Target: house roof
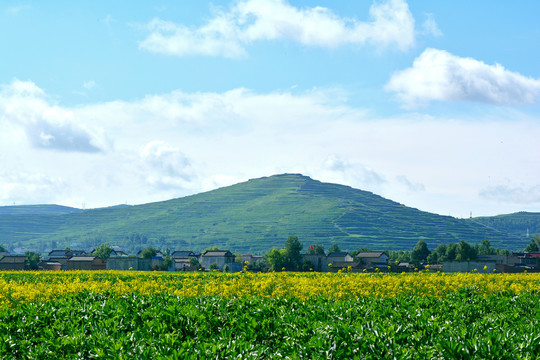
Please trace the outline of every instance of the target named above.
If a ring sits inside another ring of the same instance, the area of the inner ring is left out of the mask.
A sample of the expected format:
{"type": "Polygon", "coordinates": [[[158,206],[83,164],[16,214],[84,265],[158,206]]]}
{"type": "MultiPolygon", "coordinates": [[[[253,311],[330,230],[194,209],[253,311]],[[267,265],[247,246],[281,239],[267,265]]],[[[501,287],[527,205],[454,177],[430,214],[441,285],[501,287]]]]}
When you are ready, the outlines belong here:
{"type": "Polygon", "coordinates": [[[72,254],[73,254],[71,250],[68,250],[57,249],[50,251],[48,255],[49,257],[54,256],[61,256],[65,257],[72,256],[72,254]]]}
{"type": "Polygon", "coordinates": [[[208,250],[203,253],[203,256],[207,256],[205,257],[212,256],[218,257],[223,256],[234,256],[231,252],[227,250],[219,251],[208,250]]]}
{"type": "Polygon", "coordinates": [[[347,252],[333,252],[335,253],[331,253],[326,256],[328,257],[343,257],[349,255],[349,253],[347,252]]]}
{"type": "Polygon", "coordinates": [[[187,257],[196,255],[191,251],[187,250],[186,250],[182,251],[175,251],[170,255],[173,257],[187,257]]]}
{"type": "Polygon", "coordinates": [[[92,261],[98,257],[92,256],[75,256],[71,258],[70,257],[69,261],[92,261]]]}
{"type": "Polygon", "coordinates": [[[356,258],[377,258],[383,255],[383,254],[385,255],[386,254],[382,251],[371,251],[367,252],[361,252],[357,253],[356,258]]]}
{"type": "Polygon", "coordinates": [[[24,263],[26,259],[25,255],[4,255],[0,260],[1,263],[24,263]]]}

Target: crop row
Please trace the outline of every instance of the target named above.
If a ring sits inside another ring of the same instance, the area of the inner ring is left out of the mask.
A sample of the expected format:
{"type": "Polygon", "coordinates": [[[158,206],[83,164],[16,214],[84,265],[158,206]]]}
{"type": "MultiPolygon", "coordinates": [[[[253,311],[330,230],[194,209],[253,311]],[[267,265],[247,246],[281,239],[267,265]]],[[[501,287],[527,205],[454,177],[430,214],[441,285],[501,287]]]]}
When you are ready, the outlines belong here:
{"type": "Polygon", "coordinates": [[[334,273],[219,273],[154,273],[126,271],[122,272],[108,271],[64,271],[60,272],[0,272],[0,306],[10,307],[29,301],[44,301],[71,294],[87,291],[98,293],[111,292],[117,294],[137,293],[144,295],[163,293],[184,297],[216,296],[231,297],[253,297],[268,298],[295,297],[303,300],[315,297],[323,297],[337,299],[356,299],[368,296],[383,297],[393,297],[401,295],[440,297],[464,288],[475,288],[479,293],[494,294],[503,291],[510,291],[516,294],[526,291],[540,292],[540,273],[530,274],[493,274],[471,273],[452,274],[432,273],[384,274],[334,273]]]}
{"type": "Polygon", "coordinates": [[[218,296],[210,296],[186,298],[168,294],[141,295],[134,293],[122,295],[100,294],[85,291],[48,302],[29,302],[12,309],[0,309],[0,357],[4,359],[83,359],[102,358],[133,359],[280,359],[443,359],[537,359],[540,355],[540,326],[538,294],[524,292],[517,296],[511,293],[486,296],[469,289],[465,289],[443,297],[400,296],[391,298],[369,298],[335,300],[320,297],[304,301],[294,297],[274,298],[246,298],[228,299],[218,296]]]}

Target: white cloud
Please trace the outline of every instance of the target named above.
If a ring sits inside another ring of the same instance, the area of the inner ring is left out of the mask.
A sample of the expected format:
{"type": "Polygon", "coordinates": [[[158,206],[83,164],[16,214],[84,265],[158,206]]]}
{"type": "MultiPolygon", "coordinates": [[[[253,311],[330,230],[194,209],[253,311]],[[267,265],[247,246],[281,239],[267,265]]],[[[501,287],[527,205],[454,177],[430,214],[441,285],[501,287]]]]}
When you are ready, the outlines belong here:
{"type": "Polygon", "coordinates": [[[514,105],[533,104],[537,102],[540,95],[540,80],[527,77],[512,71],[506,70],[501,64],[489,65],[474,59],[455,56],[446,51],[428,48],[414,60],[413,67],[394,73],[386,86],[386,90],[396,92],[399,99],[408,107],[413,107],[419,104],[433,100],[443,101],[478,102],[499,105],[514,105]]]}
{"type": "Polygon", "coordinates": [[[96,82],[93,80],[88,80],[90,81],[85,81],[83,84],[83,86],[84,88],[89,90],[95,87],[96,86],[96,82]]]}
{"type": "Polygon", "coordinates": [[[371,21],[363,22],[353,19],[339,17],[329,9],[324,7],[300,8],[294,7],[284,0],[247,0],[238,2],[227,12],[220,12],[203,26],[194,29],[168,21],[154,19],[146,26],[151,33],[139,44],[140,48],[153,52],[178,56],[195,55],[222,56],[234,58],[246,55],[246,46],[255,41],[286,39],[310,46],[335,47],[350,44],[371,44],[377,47],[388,47],[393,46],[405,51],[414,45],[414,20],[406,2],[402,0],[391,0],[373,3],[369,11],[371,21]]]}
{"type": "Polygon", "coordinates": [[[20,4],[22,5],[10,6],[5,9],[5,11],[6,13],[13,16],[20,14],[22,12],[33,9],[33,6],[28,4],[20,4]]]}
{"type": "Polygon", "coordinates": [[[316,177],[324,178],[328,181],[344,184],[348,184],[355,187],[366,190],[375,191],[380,190],[381,186],[387,182],[384,176],[373,169],[361,163],[347,160],[336,154],[331,154],[324,159],[320,168],[310,172],[316,177]]]}
{"type": "Polygon", "coordinates": [[[29,143],[36,148],[70,152],[99,152],[108,147],[105,137],[99,128],[92,129],[78,121],[73,112],[51,103],[45,95],[44,91],[31,81],[14,80],[11,84],[2,87],[0,91],[0,119],[13,126],[23,128],[29,143]]]}
{"type": "Polygon", "coordinates": [[[407,189],[414,192],[425,191],[425,185],[421,183],[410,181],[406,176],[400,175],[396,176],[396,180],[400,183],[406,186],[407,189]]]}
{"type": "Polygon", "coordinates": [[[502,185],[492,186],[481,190],[479,194],[481,197],[491,201],[506,203],[521,204],[536,204],[540,203],[540,185],[531,186],[521,185],[500,184],[502,185]]]}
{"type": "Polygon", "coordinates": [[[422,25],[422,33],[426,35],[431,35],[437,37],[439,37],[443,35],[442,31],[439,29],[437,24],[432,13],[426,13],[426,19],[422,25]]]}
{"type": "Polygon", "coordinates": [[[42,173],[29,172],[21,171],[23,172],[2,171],[0,174],[0,202],[10,204],[29,204],[29,199],[33,205],[51,201],[51,194],[59,194],[66,191],[67,185],[61,178],[48,176],[42,173]]]}
{"type": "Polygon", "coordinates": [[[469,118],[435,118],[420,114],[386,119],[374,118],[364,110],[348,105],[347,94],[331,88],[299,93],[289,92],[258,93],[247,89],[236,89],[219,93],[188,93],[180,91],[151,95],[135,101],[118,101],[76,106],[53,105],[44,91],[30,81],[7,85],[0,93],[0,160],[4,173],[13,177],[0,179],[0,189],[4,189],[2,204],[43,201],[79,206],[84,202],[91,207],[128,203],[133,204],[170,199],[258,177],[287,172],[299,172],[319,180],[350,185],[423,210],[468,217],[471,210],[476,215],[538,209],[540,201],[524,203],[510,202],[493,196],[488,200],[480,192],[519,176],[523,189],[534,189],[539,179],[537,140],[540,136],[540,123],[537,118],[527,118],[514,109],[497,109],[497,119],[490,113],[473,121],[469,118]],[[115,146],[105,145],[106,151],[95,153],[67,151],[40,151],[60,133],[74,133],[71,124],[84,124],[90,134],[106,133],[115,146]],[[31,134],[41,146],[25,141],[28,137],[25,116],[29,116],[34,128],[47,130],[26,109],[36,109],[38,115],[49,123],[66,124],[67,128],[31,134]],[[42,180],[22,181],[30,174],[42,174],[42,180]],[[18,190],[10,190],[14,184],[19,184],[18,190]],[[7,95],[7,88],[18,96],[7,95]]]}
{"type": "Polygon", "coordinates": [[[158,188],[183,188],[195,178],[194,171],[191,165],[191,161],[181,152],[179,148],[170,145],[162,141],[152,141],[145,146],[141,151],[140,156],[145,168],[146,180],[149,184],[158,188]]]}

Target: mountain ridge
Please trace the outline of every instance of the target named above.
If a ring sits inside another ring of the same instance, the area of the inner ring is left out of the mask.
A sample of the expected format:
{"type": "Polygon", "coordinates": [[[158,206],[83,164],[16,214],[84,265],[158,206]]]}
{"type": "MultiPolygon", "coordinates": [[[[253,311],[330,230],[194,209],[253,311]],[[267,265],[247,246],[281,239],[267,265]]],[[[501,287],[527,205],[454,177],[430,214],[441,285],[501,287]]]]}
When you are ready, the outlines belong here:
{"type": "Polygon", "coordinates": [[[327,247],[336,241],[342,249],[353,250],[362,247],[393,250],[412,249],[418,240],[424,239],[432,249],[439,244],[464,240],[470,243],[479,243],[486,237],[496,248],[523,249],[529,241],[515,235],[501,232],[479,223],[430,213],[415,209],[366,191],[339,184],[321,182],[300,174],[280,174],[255,179],[202,193],[155,203],[85,210],[63,214],[3,214],[0,218],[0,242],[36,247],[41,249],[66,246],[90,248],[100,243],[119,245],[133,251],[152,245],[160,248],[201,250],[208,247],[217,246],[235,251],[262,253],[274,246],[282,247],[288,235],[297,235],[305,246],[318,243],[327,247]]]}

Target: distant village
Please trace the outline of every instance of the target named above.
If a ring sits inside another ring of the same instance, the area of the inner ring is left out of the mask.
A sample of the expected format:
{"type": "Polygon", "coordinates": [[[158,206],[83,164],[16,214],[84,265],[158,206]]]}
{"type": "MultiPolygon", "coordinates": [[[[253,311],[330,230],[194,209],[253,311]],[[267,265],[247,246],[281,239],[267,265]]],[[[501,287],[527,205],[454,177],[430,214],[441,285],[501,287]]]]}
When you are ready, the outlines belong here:
{"type": "MultiPolygon", "coordinates": [[[[51,250],[45,258],[34,252],[29,259],[29,254],[12,254],[0,251],[0,270],[122,270],[145,271],[223,271],[228,272],[253,271],[275,271],[292,270],[285,267],[277,268],[270,258],[271,250],[267,255],[235,254],[228,250],[210,249],[200,253],[188,250],[174,251],[165,253],[150,247],[140,251],[135,255],[129,255],[116,246],[106,246],[92,250],[88,253],[83,250],[61,249],[51,250]]],[[[387,251],[358,251],[353,253],[338,251],[329,253],[309,251],[298,255],[297,265],[292,271],[339,272],[410,272],[424,270],[446,272],[481,272],[485,273],[530,272],[540,271],[540,252],[528,252],[499,254],[477,255],[474,260],[464,261],[455,260],[432,264],[422,261],[418,263],[391,261],[387,251]]]]}

